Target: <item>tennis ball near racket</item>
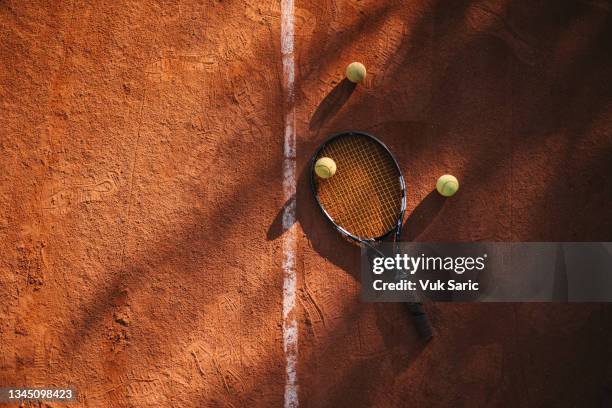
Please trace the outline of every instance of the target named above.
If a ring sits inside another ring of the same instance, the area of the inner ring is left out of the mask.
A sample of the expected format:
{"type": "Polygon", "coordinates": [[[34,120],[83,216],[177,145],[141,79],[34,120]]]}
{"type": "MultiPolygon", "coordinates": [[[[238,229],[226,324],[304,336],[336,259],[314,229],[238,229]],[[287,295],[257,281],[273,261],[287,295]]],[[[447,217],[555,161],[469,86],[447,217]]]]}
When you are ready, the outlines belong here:
{"type": "Polygon", "coordinates": [[[315,166],[315,173],[321,178],[326,179],[331,177],[335,174],[336,170],[336,163],[330,158],[326,157],[322,157],[316,161],[315,166]]]}
{"type": "Polygon", "coordinates": [[[452,196],[458,191],[459,187],[459,182],[455,176],[446,174],[442,176],[437,180],[436,187],[437,191],[443,196],[448,197],[452,196]]]}
{"type": "Polygon", "coordinates": [[[366,68],[362,63],[358,62],[353,62],[347,66],[346,71],[346,76],[348,80],[354,83],[360,83],[365,79],[366,75],[366,68]]]}

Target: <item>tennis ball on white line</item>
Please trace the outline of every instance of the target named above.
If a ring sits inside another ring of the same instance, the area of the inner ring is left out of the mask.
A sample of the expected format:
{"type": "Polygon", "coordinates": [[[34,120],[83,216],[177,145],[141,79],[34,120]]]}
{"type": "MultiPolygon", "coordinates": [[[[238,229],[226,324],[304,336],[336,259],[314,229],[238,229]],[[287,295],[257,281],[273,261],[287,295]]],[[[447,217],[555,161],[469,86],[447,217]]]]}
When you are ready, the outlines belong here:
{"type": "Polygon", "coordinates": [[[362,63],[358,62],[353,62],[347,66],[346,71],[346,76],[351,82],[356,83],[362,82],[366,76],[366,68],[362,63]]]}
{"type": "Polygon", "coordinates": [[[336,164],[331,158],[325,157],[321,157],[323,158],[318,159],[315,165],[315,173],[320,177],[324,179],[330,178],[335,174],[336,170],[336,164]]]}
{"type": "Polygon", "coordinates": [[[459,187],[459,182],[455,176],[446,174],[442,176],[437,180],[436,187],[437,190],[442,196],[449,197],[453,195],[458,191],[459,187]]]}

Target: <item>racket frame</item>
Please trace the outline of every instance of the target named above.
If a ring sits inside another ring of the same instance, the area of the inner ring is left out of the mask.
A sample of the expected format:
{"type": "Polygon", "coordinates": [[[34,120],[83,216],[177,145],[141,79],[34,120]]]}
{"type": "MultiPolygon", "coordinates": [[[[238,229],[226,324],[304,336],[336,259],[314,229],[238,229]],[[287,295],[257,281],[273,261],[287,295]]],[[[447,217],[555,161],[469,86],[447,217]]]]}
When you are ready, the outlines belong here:
{"type": "Polygon", "coordinates": [[[319,208],[327,219],[342,236],[358,243],[366,245],[381,254],[374,246],[379,243],[395,231],[396,237],[396,242],[398,242],[406,209],[406,186],[399,164],[390,150],[382,141],[368,133],[360,131],[345,131],[334,134],[325,140],[317,149],[313,155],[310,163],[311,189],[319,208]],[[344,136],[359,136],[366,137],[372,140],[382,147],[390,157],[396,168],[400,184],[401,194],[401,204],[399,213],[397,215],[397,220],[396,225],[378,237],[359,237],[337,224],[325,209],[320,200],[317,193],[317,188],[314,170],[317,158],[324,147],[336,139],[344,136]]]}
{"type": "MultiPolygon", "coordinates": [[[[406,185],[399,165],[395,157],[387,146],[377,138],[365,132],[359,131],[345,131],[334,134],[325,140],[317,149],[312,156],[310,166],[311,190],[319,208],[325,217],[342,236],[351,241],[358,244],[366,245],[380,255],[386,256],[374,246],[379,243],[391,234],[395,232],[395,252],[398,253],[402,225],[406,209],[406,185]],[[379,237],[365,238],[359,237],[337,224],[323,206],[318,196],[315,175],[315,166],[317,158],[322,149],[334,140],[340,137],[353,135],[366,137],[378,143],[387,153],[392,160],[396,168],[399,179],[401,191],[401,204],[396,225],[380,236],[379,237]]],[[[422,307],[422,302],[408,302],[406,304],[415,321],[418,330],[422,338],[428,341],[434,336],[427,317],[422,307]]]]}

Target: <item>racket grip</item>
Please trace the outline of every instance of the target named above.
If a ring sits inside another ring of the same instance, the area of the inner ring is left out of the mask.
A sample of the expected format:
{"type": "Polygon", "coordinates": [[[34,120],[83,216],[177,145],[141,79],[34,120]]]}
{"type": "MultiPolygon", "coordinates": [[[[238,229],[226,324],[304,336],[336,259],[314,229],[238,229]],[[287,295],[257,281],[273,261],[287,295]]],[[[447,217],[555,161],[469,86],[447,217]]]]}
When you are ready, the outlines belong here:
{"type": "Polygon", "coordinates": [[[423,308],[421,303],[408,303],[408,307],[413,318],[418,331],[420,335],[425,341],[429,341],[433,336],[433,332],[431,326],[423,308]]]}

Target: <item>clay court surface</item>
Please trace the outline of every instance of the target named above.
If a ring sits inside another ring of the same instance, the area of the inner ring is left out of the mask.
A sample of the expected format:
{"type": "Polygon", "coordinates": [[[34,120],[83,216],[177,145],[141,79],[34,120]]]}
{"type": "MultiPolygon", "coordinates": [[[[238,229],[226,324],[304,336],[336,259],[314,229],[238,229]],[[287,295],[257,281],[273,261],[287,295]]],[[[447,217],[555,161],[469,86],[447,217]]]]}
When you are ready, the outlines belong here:
{"type": "MultiPolygon", "coordinates": [[[[287,109],[295,109],[297,204],[295,267],[297,282],[295,317],[299,327],[297,373],[300,407],[595,407],[612,405],[612,306],[600,304],[431,304],[426,307],[438,337],[423,345],[403,305],[359,302],[359,250],[337,236],[316,208],[309,189],[308,159],[330,133],[351,129],[367,131],[382,139],[397,156],[408,185],[408,217],[401,239],[427,241],[612,241],[612,4],[603,0],[478,2],[340,0],[296,1],[294,16],[295,104],[287,108],[281,57],[281,1],[84,2],[31,2],[2,0],[0,8],[0,386],[72,386],[81,394],[75,407],[268,407],[285,405],[286,355],[283,346],[283,207],[283,147],[287,109]],[[438,175],[452,172],[461,180],[461,192],[446,201],[432,191],[438,175]],[[366,82],[354,88],[343,80],[344,66],[355,59],[369,67],[366,82]]],[[[61,407],[60,402],[30,406],[61,407]]]]}

